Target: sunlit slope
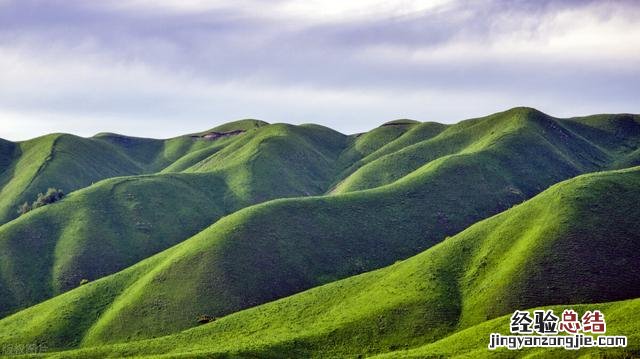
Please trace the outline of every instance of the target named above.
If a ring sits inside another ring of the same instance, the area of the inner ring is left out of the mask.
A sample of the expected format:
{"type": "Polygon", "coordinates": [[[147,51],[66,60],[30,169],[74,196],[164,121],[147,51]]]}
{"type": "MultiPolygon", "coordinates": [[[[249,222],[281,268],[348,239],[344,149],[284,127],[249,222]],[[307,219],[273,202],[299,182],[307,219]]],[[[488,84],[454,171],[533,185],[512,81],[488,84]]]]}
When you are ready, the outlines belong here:
{"type": "MultiPolygon", "coordinates": [[[[611,168],[621,168],[628,163],[632,163],[628,158],[638,147],[640,140],[640,117],[633,115],[601,115],[570,119],[557,119],[530,108],[515,108],[510,110],[485,117],[463,121],[438,132],[432,132],[423,140],[402,146],[387,146],[388,151],[379,151],[357,163],[359,168],[342,181],[334,192],[345,192],[370,188],[393,182],[430,162],[447,155],[467,155],[494,148],[501,143],[513,139],[519,142],[510,147],[505,147],[499,150],[503,155],[511,158],[514,163],[520,160],[523,151],[540,151],[540,157],[545,158],[553,157],[565,159],[576,174],[611,168]]],[[[394,142],[400,142],[409,132],[394,142]]]]}
{"type": "Polygon", "coordinates": [[[225,170],[238,181],[237,189],[248,192],[263,192],[263,181],[273,186],[280,186],[280,190],[293,187],[297,189],[299,195],[319,194],[325,192],[329,182],[333,180],[337,168],[336,160],[350,142],[348,137],[328,128],[317,125],[294,126],[285,124],[273,124],[243,136],[211,155],[183,169],[183,172],[195,173],[225,170]],[[256,175],[246,175],[251,172],[256,175]]]}
{"type": "MultiPolygon", "coordinates": [[[[401,349],[420,347],[415,354],[455,355],[478,349],[481,340],[486,341],[491,330],[505,332],[505,319],[481,324],[519,309],[562,304],[606,302],[640,297],[640,269],[637,265],[640,251],[640,209],[635,205],[640,199],[640,168],[625,170],[584,175],[554,186],[529,201],[479,223],[416,256],[382,269],[334,282],[276,301],[232,314],[206,325],[160,339],[93,348],[62,355],[82,357],[121,356],[147,354],[238,354],[242,356],[275,357],[284,355],[298,357],[334,357],[391,352],[401,349]]],[[[74,335],[83,336],[83,345],[99,345],[114,340],[107,334],[116,335],[127,330],[127,322],[158,320],[168,297],[193,288],[186,286],[154,291],[134,283],[135,290],[121,288],[140,272],[160,274],[160,267],[176,260],[189,261],[186,255],[190,246],[203,245],[191,240],[174,249],[180,255],[166,252],[116,275],[63,295],[0,321],[0,342],[23,342],[44,341],[56,346],[69,344],[59,333],[72,330],[66,325],[49,328],[42,323],[65,323],[85,320],[87,311],[101,317],[88,331],[75,331],[74,335]],[[137,311],[113,312],[145,296],[155,298],[137,311]],[[121,294],[112,304],[99,300],[95,292],[121,294]],[[119,321],[106,327],[105,318],[119,321]]],[[[630,336],[631,347],[638,349],[638,300],[596,306],[605,312],[610,333],[630,336]]],[[[164,274],[148,281],[172,281],[171,271],[164,274]]],[[[197,281],[200,286],[216,285],[212,272],[208,282],[197,281]]]]}
{"type": "Polygon", "coordinates": [[[226,139],[233,151],[222,151],[205,159],[199,171],[125,177],[106,180],[70,195],[61,202],[35,210],[0,228],[0,290],[3,294],[0,298],[0,313],[5,314],[30,305],[77,286],[82,279],[93,280],[120,270],[192,236],[224,215],[249,205],[269,199],[323,193],[332,178],[335,159],[346,145],[347,137],[334,131],[323,128],[270,125],[237,137],[238,144],[226,139]]]}
{"type": "MultiPolygon", "coordinates": [[[[60,352],[51,352],[44,356],[48,358],[156,357],[165,358],[267,358],[292,357],[319,358],[373,358],[377,359],[400,358],[562,358],[636,358],[640,350],[640,298],[623,301],[594,304],[570,304],[529,308],[527,310],[552,309],[556,314],[569,307],[582,314],[588,310],[599,310],[605,312],[607,327],[607,335],[625,335],[628,339],[627,348],[583,348],[578,351],[573,350],[540,348],[511,351],[504,349],[488,350],[489,337],[493,333],[508,334],[511,313],[456,332],[433,342],[422,345],[403,341],[402,334],[394,341],[372,346],[369,338],[371,333],[363,333],[362,341],[344,341],[340,335],[358,335],[357,326],[348,332],[310,333],[306,331],[294,333],[299,325],[281,326],[275,330],[267,323],[261,326],[242,328],[236,320],[242,319],[239,313],[228,318],[230,328],[222,334],[217,329],[203,327],[194,329],[172,336],[143,341],[93,347],[60,352]],[[220,335],[219,339],[227,339],[226,343],[216,340],[213,335],[220,335]],[[233,338],[230,332],[234,332],[237,336],[233,338]]],[[[387,328],[386,316],[379,316],[375,338],[383,341],[395,327],[387,328]]],[[[263,314],[256,311],[246,315],[257,316],[263,314]]],[[[405,338],[412,333],[404,333],[405,338]]],[[[419,316],[416,320],[425,320],[419,316]]],[[[312,330],[318,328],[317,323],[312,330]]]]}

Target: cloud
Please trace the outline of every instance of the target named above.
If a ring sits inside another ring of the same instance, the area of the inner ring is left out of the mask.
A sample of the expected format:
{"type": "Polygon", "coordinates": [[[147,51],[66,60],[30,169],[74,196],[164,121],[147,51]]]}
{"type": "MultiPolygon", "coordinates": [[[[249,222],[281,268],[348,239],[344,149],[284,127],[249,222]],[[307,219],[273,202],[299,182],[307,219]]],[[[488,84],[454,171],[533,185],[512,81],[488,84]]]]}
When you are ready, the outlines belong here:
{"type": "Polygon", "coordinates": [[[126,2],[118,1],[103,1],[101,7],[125,12],[133,10],[151,13],[200,13],[215,10],[231,10],[246,17],[259,17],[292,20],[302,22],[352,21],[356,19],[364,19],[383,18],[403,16],[439,8],[454,1],[451,0],[398,0],[393,2],[382,0],[353,0],[349,1],[333,0],[273,0],[268,2],[257,0],[237,0],[232,2],[223,0],[166,0],[161,2],[148,0],[131,0],[126,2]]]}
{"type": "Polygon", "coordinates": [[[0,137],[25,138],[42,133],[44,128],[66,128],[65,117],[84,124],[76,132],[87,135],[104,130],[165,137],[206,128],[241,117],[257,117],[273,122],[317,122],[348,132],[363,131],[385,121],[401,117],[452,122],[518,105],[531,105],[561,116],[603,112],[638,112],[637,94],[640,71],[640,7],[632,2],[567,1],[511,2],[496,0],[470,1],[284,1],[174,1],[152,2],[148,0],[87,2],[78,0],[3,1],[0,16],[0,111],[0,137]],[[56,126],[42,126],[42,117],[56,126]]]}

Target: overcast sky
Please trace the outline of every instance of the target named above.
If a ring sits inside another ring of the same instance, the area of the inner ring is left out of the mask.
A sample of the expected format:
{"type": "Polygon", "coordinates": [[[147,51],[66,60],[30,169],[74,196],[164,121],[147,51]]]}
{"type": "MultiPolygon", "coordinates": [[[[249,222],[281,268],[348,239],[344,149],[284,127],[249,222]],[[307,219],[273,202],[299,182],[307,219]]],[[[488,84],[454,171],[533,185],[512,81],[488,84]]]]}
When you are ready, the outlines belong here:
{"type": "Polygon", "coordinates": [[[531,106],[560,117],[597,113],[640,112],[640,1],[589,1],[409,0],[389,1],[367,0],[168,0],[94,1],[72,0],[0,0],[0,137],[18,141],[51,132],[66,132],[86,136],[105,131],[161,138],[202,130],[240,118],[257,118],[270,122],[319,123],[347,133],[365,131],[391,119],[410,118],[422,121],[456,122],[522,105],[531,106]]]}

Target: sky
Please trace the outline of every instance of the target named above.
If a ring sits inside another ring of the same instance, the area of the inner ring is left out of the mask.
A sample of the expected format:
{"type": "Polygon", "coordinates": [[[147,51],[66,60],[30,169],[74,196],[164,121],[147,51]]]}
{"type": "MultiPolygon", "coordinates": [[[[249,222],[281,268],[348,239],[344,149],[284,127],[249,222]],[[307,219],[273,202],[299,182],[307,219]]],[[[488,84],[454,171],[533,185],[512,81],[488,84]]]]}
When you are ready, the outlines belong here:
{"type": "Polygon", "coordinates": [[[272,123],[318,123],[346,133],[362,132],[398,118],[454,123],[467,118],[483,116],[517,106],[531,106],[559,118],[599,113],[640,112],[640,1],[598,1],[402,0],[390,1],[368,0],[137,0],[123,1],[47,0],[0,0],[0,138],[20,141],[56,131],[88,136],[101,132],[114,132],[137,136],[163,138],[205,130],[219,124],[243,118],[256,118],[272,123]]]}

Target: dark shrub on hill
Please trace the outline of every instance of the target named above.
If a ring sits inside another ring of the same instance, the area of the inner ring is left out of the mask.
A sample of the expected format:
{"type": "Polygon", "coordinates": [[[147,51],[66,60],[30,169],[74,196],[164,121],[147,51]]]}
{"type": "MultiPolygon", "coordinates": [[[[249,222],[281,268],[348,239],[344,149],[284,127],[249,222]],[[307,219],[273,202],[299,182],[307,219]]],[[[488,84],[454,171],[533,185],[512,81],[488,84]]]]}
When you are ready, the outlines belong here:
{"type": "Polygon", "coordinates": [[[64,197],[64,192],[60,189],[53,188],[49,188],[46,193],[39,193],[36,200],[30,205],[26,202],[19,206],[17,212],[22,215],[34,209],[50,204],[54,203],[60,200],[64,197]]]}
{"type": "Polygon", "coordinates": [[[33,209],[44,206],[45,205],[54,203],[60,200],[64,197],[64,193],[61,189],[49,188],[46,193],[39,193],[37,199],[32,205],[33,209]]]}
{"type": "Polygon", "coordinates": [[[212,316],[206,315],[201,315],[199,316],[198,316],[196,321],[200,324],[204,324],[215,321],[217,318],[212,316]]]}

